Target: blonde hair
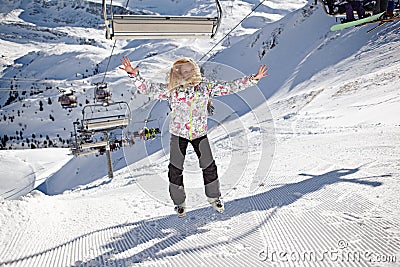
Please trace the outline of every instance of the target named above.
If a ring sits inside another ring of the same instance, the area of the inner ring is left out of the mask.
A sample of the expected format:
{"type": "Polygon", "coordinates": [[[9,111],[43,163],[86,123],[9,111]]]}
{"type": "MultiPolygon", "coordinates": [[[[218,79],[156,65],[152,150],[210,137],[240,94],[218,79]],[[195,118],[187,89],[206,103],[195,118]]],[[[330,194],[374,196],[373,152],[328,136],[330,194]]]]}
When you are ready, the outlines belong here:
{"type": "Polygon", "coordinates": [[[167,87],[170,92],[172,92],[176,89],[182,86],[184,90],[185,89],[189,86],[198,84],[201,80],[201,74],[199,66],[191,59],[189,58],[182,58],[174,62],[172,66],[168,76],[169,81],[167,87]],[[186,63],[190,63],[191,64],[193,68],[191,77],[187,79],[183,79],[181,72],[181,66],[186,63]]]}

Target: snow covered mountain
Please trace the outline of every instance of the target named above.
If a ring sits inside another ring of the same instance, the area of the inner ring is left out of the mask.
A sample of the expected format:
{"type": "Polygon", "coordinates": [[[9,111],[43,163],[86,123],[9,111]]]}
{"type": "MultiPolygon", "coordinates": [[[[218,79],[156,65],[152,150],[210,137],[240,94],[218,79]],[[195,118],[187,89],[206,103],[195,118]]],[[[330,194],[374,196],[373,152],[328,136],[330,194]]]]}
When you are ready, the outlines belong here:
{"type": "MultiPolygon", "coordinates": [[[[136,109],[147,102],[148,98],[133,99],[132,94],[133,89],[123,72],[118,69],[122,55],[129,55],[134,62],[142,65],[143,72],[156,66],[157,72],[150,76],[154,79],[163,80],[172,60],[184,56],[200,58],[223,37],[246,15],[254,8],[254,4],[240,1],[221,1],[225,12],[218,36],[211,40],[184,40],[118,41],[111,57],[111,53],[114,42],[104,39],[104,23],[101,16],[101,1],[5,1],[1,20],[2,74],[0,81],[0,104],[2,108],[0,112],[2,147],[7,149],[59,147],[68,147],[74,131],[73,122],[82,119],[82,110],[85,105],[93,103],[94,84],[103,81],[108,83],[112,91],[114,101],[129,101],[134,112],[134,122],[141,122],[145,119],[152,120],[157,114],[149,118],[146,110],[136,109]],[[74,109],[63,109],[57,102],[61,90],[76,90],[79,106],[74,109]]],[[[213,53],[230,46],[252,33],[266,23],[270,23],[303,6],[306,1],[291,1],[284,5],[275,0],[260,7],[216,48],[213,53]]],[[[183,15],[202,14],[214,15],[216,8],[214,1],[187,1],[183,2],[167,1],[129,1],[129,7],[132,12],[153,13],[157,10],[163,14],[183,15]]],[[[81,173],[74,178],[81,183],[86,184],[88,173],[76,170],[80,167],[75,165],[73,173],[81,173]]],[[[121,12],[122,7],[126,5],[126,1],[113,1],[114,13],[121,12]]],[[[123,164],[113,166],[117,169],[124,165],[119,152],[116,161],[123,164]]],[[[167,113],[165,104],[158,113],[163,117],[167,113]]],[[[104,169],[97,175],[91,175],[93,180],[104,175],[104,169]]],[[[137,130],[143,123],[131,125],[137,130]]],[[[69,188],[78,185],[74,182],[69,188]]],[[[140,158],[147,156],[141,153],[140,158]]]]}
{"type": "MultiPolygon", "coordinates": [[[[323,13],[322,8],[303,1],[267,1],[213,51],[208,71],[219,79],[228,79],[255,72],[260,64],[268,64],[270,75],[254,87],[234,95],[215,99],[216,114],[210,118],[210,140],[219,170],[226,211],[217,215],[206,203],[195,153],[189,149],[184,173],[189,209],[185,219],[178,219],[170,202],[167,189],[168,135],[164,130],[161,137],[145,143],[137,140],[135,145],[112,152],[114,179],[108,179],[105,156],[91,155],[72,158],[67,148],[46,148],[30,150],[1,150],[0,221],[0,266],[272,266],[397,266],[400,254],[399,189],[400,84],[399,22],[390,23],[371,34],[366,33],[368,26],[333,33],[328,30],[335,20],[323,13]],[[44,181],[39,190],[30,191],[44,181]]],[[[135,64],[140,64],[142,74],[148,78],[162,80],[172,60],[186,55],[198,60],[260,1],[221,1],[225,15],[220,32],[214,40],[162,40],[118,41],[107,69],[113,42],[105,40],[100,13],[101,1],[2,1],[0,5],[1,89],[0,94],[1,136],[10,136],[6,147],[25,148],[32,143],[38,146],[66,146],[73,130],[73,122],[82,117],[82,107],[93,102],[93,84],[105,79],[112,89],[114,101],[128,101],[132,110],[132,119],[127,131],[143,127],[145,119],[150,119],[149,126],[163,126],[169,108],[165,103],[150,101],[145,96],[133,95],[130,81],[118,67],[120,58],[127,54],[135,64]],[[57,102],[58,88],[76,90],[79,104],[75,109],[62,109],[57,102]],[[17,94],[10,94],[9,88],[21,90],[17,94]]],[[[176,14],[209,14],[215,12],[212,1],[129,1],[132,12],[156,13],[160,11],[176,14]]],[[[127,1],[112,1],[117,6],[123,7],[127,1]]]]}

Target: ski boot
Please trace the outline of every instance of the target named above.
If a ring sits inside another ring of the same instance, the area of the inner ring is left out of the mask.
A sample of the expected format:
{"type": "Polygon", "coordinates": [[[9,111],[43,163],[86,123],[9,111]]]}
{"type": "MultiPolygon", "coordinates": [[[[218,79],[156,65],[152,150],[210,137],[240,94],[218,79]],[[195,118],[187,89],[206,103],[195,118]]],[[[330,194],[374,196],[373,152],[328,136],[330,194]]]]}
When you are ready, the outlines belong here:
{"type": "Polygon", "coordinates": [[[182,204],[178,205],[176,205],[174,209],[177,214],[179,218],[182,218],[186,216],[186,204],[184,201],[182,204]]]}
{"type": "Polygon", "coordinates": [[[215,210],[221,213],[224,212],[224,204],[221,198],[217,197],[219,198],[208,198],[207,197],[208,201],[215,210]]]}

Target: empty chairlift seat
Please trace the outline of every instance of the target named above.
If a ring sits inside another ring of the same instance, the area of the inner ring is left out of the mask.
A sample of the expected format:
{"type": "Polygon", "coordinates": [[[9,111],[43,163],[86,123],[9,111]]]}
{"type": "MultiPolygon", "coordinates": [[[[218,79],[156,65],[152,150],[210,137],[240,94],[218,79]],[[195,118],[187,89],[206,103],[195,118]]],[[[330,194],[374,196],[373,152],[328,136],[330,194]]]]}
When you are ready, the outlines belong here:
{"type": "Polygon", "coordinates": [[[81,131],[86,132],[99,132],[108,131],[116,129],[121,129],[127,127],[129,123],[130,119],[130,112],[129,105],[125,102],[117,102],[115,103],[111,103],[106,106],[102,105],[88,105],[84,107],[83,112],[83,117],[81,127],[81,131]]]}
{"type": "Polygon", "coordinates": [[[184,38],[212,38],[216,33],[220,24],[222,14],[222,10],[219,1],[216,0],[218,11],[218,17],[196,16],[174,16],[140,15],[123,15],[111,14],[111,16],[107,15],[105,0],[103,0],[103,12],[106,28],[106,35],[107,39],[161,39],[184,38]]]}
{"type": "Polygon", "coordinates": [[[95,118],[90,119],[86,119],[82,121],[83,130],[96,132],[101,131],[109,131],[115,129],[121,128],[125,128],[129,123],[129,119],[124,116],[125,115],[121,115],[119,116],[111,116],[95,118]]]}

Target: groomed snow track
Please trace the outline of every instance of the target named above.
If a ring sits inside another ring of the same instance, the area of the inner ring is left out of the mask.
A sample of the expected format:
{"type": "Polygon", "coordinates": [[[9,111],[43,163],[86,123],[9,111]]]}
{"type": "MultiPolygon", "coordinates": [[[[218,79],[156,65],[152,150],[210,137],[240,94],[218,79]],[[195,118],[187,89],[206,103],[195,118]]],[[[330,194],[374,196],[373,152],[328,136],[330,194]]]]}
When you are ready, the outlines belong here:
{"type": "Polygon", "coordinates": [[[307,178],[299,182],[280,185],[261,193],[227,202],[225,214],[216,214],[208,207],[189,211],[185,219],[180,219],[173,215],[118,225],[87,233],[52,247],[28,241],[17,253],[13,247],[26,233],[22,232],[16,233],[9,245],[0,252],[0,267],[10,266],[270,266],[274,263],[297,266],[302,263],[311,266],[375,266],[382,266],[384,261],[391,261],[393,265],[400,248],[399,225],[385,220],[385,211],[380,210],[375,216],[365,216],[374,208],[374,204],[352,195],[345,195],[332,189],[322,189],[340,181],[343,176],[356,172],[356,169],[329,171],[322,175],[307,178]],[[320,200],[320,205],[304,207],[307,197],[320,200]],[[296,211],[292,204],[303,206],[296,211]],[[245,211],[242,207],[248,207],[245,211]]]}

